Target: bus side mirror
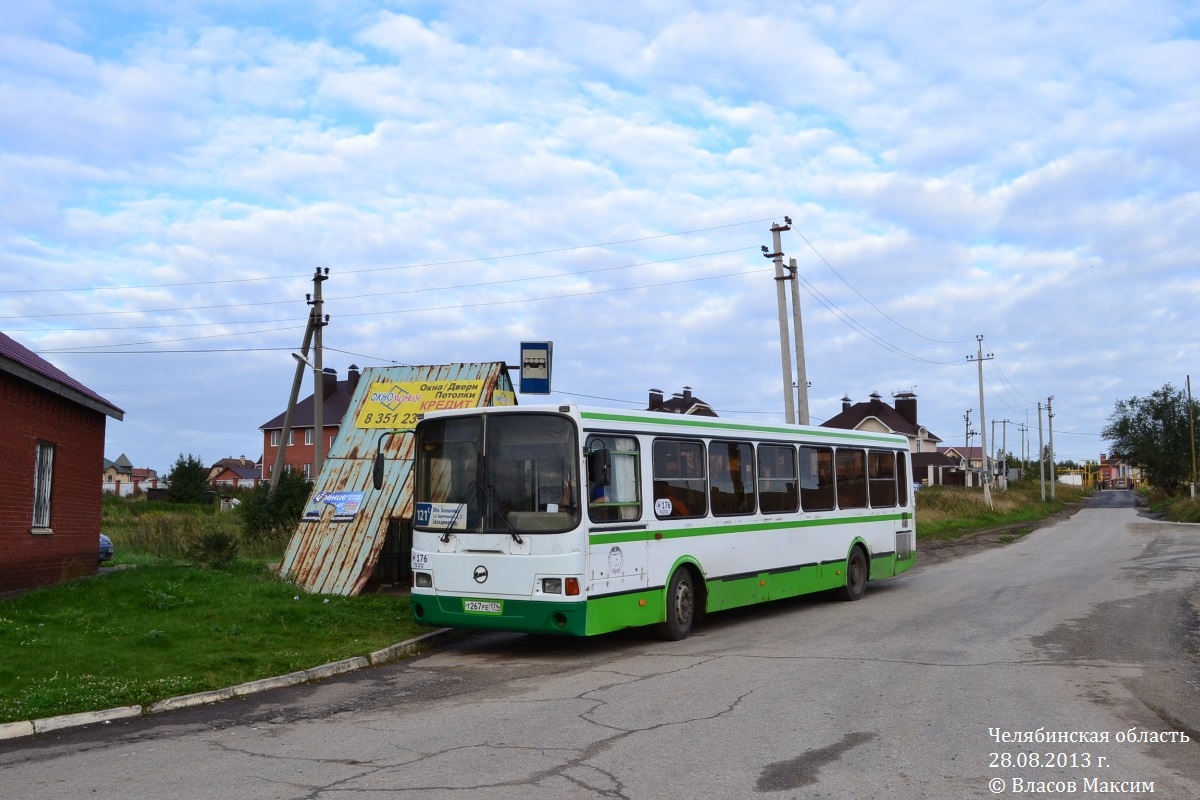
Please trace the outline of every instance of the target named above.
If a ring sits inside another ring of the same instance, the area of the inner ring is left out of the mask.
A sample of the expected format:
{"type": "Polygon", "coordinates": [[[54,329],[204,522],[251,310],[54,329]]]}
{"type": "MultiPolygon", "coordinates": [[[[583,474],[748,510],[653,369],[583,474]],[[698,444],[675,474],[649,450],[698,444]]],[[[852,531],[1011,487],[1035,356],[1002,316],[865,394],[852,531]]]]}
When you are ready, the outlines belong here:
{"type": "Polygon", "coordinates": [[[372,472],[373,485],[376,490],[383,489],[384,469],[384,453],[381,447],[377,453],[374,460],[372,472]]]}
{"type": "Polygon", "coordinates": [[[587,452],[587,461],[588,479],[592,485],[600,487],[608,486],[610,482],[611,461],[609,450],[604,447],[587,452]]]}

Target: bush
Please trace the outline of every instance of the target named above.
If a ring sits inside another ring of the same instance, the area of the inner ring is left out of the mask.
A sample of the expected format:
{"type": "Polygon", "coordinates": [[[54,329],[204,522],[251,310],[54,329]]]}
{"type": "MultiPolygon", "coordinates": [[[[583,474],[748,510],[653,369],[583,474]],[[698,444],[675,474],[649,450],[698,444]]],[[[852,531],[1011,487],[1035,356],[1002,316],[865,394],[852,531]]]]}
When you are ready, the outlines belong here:
{"type": "Polygon", "coordinates": [[[197,565],[213,568],[223,568],[231,564],[238,555],[238,542],[236,537],[223,531],[215,530],[203,533],[191,546],[188,551],[188,559],[197,565]]]}
{"type": "Polygon", "coordinates": [[[236,512],[242,521],[244,541],[257,546],[283,543],[279,548],[280,553],[296,528],[307,504],[313,485],[303,474],[292,470],[286,470],[281,474],[274,498],[270,494],[269,484],[264,483],[242,497],[236,512]]]}
{"type": "Polygon", "coordinates": [[[189,454],[185,457],[181,452],[168,476],[169,484],[166,496],[170,501],[180,503],[204,503],[209,501],[208,470],[199,457],[189,454]]]}
{"type": "Polygon", "coordinates": [[[1176,498],[1167,505],[1167,514],[1166,519],[1173,522],[1200,523],[1200,499],[1194,499],[1189,496],[1176,498]]]}

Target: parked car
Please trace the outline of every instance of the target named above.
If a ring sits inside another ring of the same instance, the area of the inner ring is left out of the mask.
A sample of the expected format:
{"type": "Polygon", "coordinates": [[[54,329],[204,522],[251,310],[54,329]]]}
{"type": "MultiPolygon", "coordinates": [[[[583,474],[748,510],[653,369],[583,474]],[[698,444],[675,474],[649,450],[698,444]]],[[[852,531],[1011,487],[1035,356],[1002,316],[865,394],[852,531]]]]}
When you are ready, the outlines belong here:
{"type": "Polygon", "coordinates": [[[101,563],[112,560],[114,554],[114,547],[112,541],[105,534],[101,533],[99,539],[99,560],[101,563]]]}

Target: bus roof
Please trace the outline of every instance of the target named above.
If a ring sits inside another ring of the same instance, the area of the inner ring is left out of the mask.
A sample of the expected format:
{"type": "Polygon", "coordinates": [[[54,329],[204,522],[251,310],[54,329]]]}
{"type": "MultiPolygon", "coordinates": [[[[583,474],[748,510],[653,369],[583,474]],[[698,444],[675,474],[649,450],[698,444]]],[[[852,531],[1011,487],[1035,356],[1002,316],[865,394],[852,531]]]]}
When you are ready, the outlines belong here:
{"type": "Polygon", "coordinates": [[[761,422],[728,418],[683,415],[649,411],[594,407],[565,404],[559,405],[543,404],[466,409],[428,412],[423,419],[433,419],[454,416],[471,416],[483,414],[536,413],[564,414],[575,418],[585,430],[643,431],[671,435],[688,435],[728,438],[740,434],[763,438],[779,438],[811,441],[816,440],[832,444],[874,444],[891,447],[908,447],[907,437],[899,434],[761,422]]]}

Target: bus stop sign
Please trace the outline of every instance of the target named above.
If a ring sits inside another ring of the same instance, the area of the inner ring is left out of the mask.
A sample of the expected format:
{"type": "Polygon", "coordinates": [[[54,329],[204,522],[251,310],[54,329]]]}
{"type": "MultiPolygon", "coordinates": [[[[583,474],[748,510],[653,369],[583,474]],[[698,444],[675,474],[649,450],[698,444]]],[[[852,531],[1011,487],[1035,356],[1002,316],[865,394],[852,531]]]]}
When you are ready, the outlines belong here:
{"type": "Polygon", "coordinates": [[[520,346],[521,352],[520,392],[524,394],[550,394],[552,351],[552,342],[522,342],[520,346]]]}

